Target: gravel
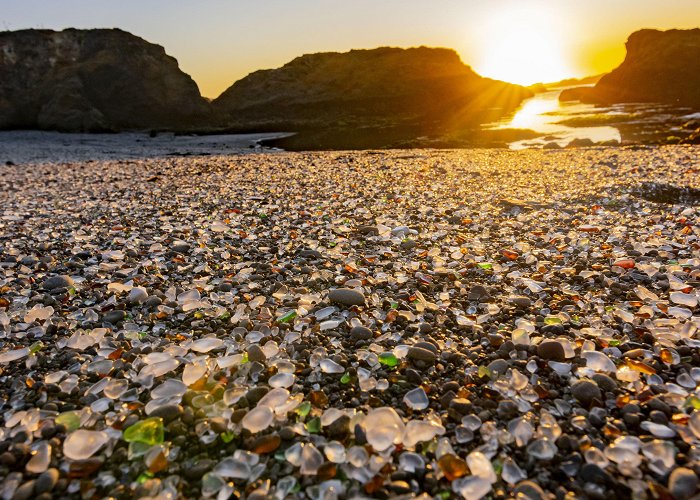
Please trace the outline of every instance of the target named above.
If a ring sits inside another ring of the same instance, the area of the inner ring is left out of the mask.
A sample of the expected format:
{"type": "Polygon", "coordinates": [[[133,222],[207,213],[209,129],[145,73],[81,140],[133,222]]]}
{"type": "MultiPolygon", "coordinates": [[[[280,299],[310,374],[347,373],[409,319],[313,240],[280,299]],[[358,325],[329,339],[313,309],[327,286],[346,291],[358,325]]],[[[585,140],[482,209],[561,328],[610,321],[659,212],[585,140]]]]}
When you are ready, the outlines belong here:
{"type": "Polygon", "coordinates": [[[573,151],[382,151],[315,153],[265,153],[22,164],[2,166],[0,180],[0,488],[3,498],[133,498],[293,498],[427,496],[564,498],[694,497],[698,488],[700,425],[700,257],[698,207],[691,196],[673,200],[673,194],[700,188],[696,147],[584,148],[573,151]],[[641,182],[680,187],[663,189],[664,197],[642,196],[641,182]]]}

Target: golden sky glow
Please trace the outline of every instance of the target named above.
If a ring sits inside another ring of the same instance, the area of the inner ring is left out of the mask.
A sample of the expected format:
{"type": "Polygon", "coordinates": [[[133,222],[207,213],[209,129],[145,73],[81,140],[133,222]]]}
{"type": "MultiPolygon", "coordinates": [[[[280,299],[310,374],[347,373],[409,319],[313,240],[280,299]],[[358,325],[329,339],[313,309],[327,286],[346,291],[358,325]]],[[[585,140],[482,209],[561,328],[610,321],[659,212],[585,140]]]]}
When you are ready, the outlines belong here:
{"type": "Polygon", "coordinates": [[[482,42],[474,50],[473,68],[482,75],[502,80],[527,85],[539,82],[552,82],[566,78],[576,74],[577,70],[567,56],[563,42],[566,38],[566,27],[561,24],[556,12],[542,3],[531,2],[528,6],[525,2],[512,2],[512,4],[487,12],[480,27],[483,31],[481,36],[482,42]]]}
{"type": "Polygon", "coordinates": [[[608,71],[621,62],[624,56],[624,42],[629,34],[641,28],[691,28],[700,26],[700,0],[354,0],[350,1],[310,0],[121,0],[117,2],[110,0],[0,0],[0,29],[119,27],[165,47],[167,52],[178,59],[181,68],[193,77],[206,97],[215,97],[235,81],[255,70],[277,67],[304,53],[384,46],[442,46],[457,49],[464,61],[482,75],[519,83],[530,83],[591,75],[608,71]]]}

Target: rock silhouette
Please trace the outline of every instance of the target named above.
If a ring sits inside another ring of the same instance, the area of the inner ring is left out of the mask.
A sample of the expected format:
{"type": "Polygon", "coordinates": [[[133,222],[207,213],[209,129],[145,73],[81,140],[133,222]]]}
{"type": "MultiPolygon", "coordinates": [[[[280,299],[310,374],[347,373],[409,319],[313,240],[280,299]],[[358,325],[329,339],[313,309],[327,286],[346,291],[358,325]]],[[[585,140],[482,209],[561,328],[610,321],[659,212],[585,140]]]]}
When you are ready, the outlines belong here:
{"type": "Polygon", "coordinates": [[[0,33],[0,128],[33,128],[69,131],[94,131],[155,128],[182,129],[207,122],[210,118],[209,105],[201,96],[195,82],[178,68],[177,61],[166,54],[163,48],[124,31],[116,29],[99,29],[87,30],[67,29],[62,31],[42,30],[25,30],[0,33]]]}
{"type": "Polygon", "coordinates": [[[700,107],[700,29],[662,31],[646,29],[633,33],[626,42],[627,53],[626,58],[620,66],[601,78],[593,88],[576,88],[562,92],[560,100],[580,100],[584,102],[605,104],[627,102],[656,102],[683,106],[700,107]]]}
{"type": "Polygon", "coordinates": [[[266,129],[322,129],[326,127],[381,126],[414,125],[423,131],[467,124],[480,123],[511,110],[532,93],[523,87],[481,77],[462,62],[456,52],[449,49],[420,47],[407,49],[384,47],[370,50],[354,50],[344,53],[320,53],[304,55],[277,69],[257,71],[235,83],[211,104],[228,125],[246,125],[266,129]]]}

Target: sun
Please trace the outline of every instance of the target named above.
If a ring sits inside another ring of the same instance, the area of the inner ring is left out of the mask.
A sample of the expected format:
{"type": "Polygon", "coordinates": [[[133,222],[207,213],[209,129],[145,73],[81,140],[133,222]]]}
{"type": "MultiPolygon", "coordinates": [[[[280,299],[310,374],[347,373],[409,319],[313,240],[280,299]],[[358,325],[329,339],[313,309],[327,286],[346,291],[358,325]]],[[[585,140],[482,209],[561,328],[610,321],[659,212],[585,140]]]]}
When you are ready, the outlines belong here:
{"type": "Polygon", "coordinates": [[[476,57],[475,70],[484,76],[518,84],[527,85],[540,82],[552,82],[573,76],[574,72],[565,57],[563,48],[567,41],[561,19],[557,19],[556,13],[552,11],[551,4],[546,7],[536,2],[508,2],[504,7],[493,12],[482,24],[481,42],[476,57]]]}

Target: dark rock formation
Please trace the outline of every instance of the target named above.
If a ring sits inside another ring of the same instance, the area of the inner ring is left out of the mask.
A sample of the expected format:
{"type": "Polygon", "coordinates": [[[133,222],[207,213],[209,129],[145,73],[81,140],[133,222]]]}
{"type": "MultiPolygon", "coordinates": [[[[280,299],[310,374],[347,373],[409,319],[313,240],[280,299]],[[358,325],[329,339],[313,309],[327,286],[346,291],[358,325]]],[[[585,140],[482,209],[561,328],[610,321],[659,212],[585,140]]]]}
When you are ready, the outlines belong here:
{"type": "Polygon", "coordinates": [[[182,129],[203,124],[210,119],[209,104],[202,98],[194,81],[179,69],[176,60],[166,54],[163,48],[123,31],[116,29],[80,30],[69,29],[59,32],[48,30],[25,30],[0,33],[0,128],[35,128],[75,131],[117,130],[155,128],[182,129]]]}
{"type": "Polygon", "coordinates": [[[396,137],[439,130],[444,131],[491,120],[512,109],[532,93],[523,87],[481,77],[462,62],[456,52],[447,49],[422,47],[406,49],[384,47],[371,50],[355,50],[345,53],[319,53],[300,56],[279,69],[257,71],[235,83],[211,104],[228,126],[246,126],[261,129],[326,131],[352,130],[357,137],[359,126],[375,137],[377,128],[396,137]]]}
{"type": "Polygon", "coordinates": [[[700,29],[662,31],[646,29],[631,34],[626,44],[627,54],[623,63],[610,73],[602,77],[593,88],[577,88],[562,92],[560,100],[580,100],[586,102],[607,104],[625,102],[655,102],[700,108],[700,29]]]}

